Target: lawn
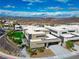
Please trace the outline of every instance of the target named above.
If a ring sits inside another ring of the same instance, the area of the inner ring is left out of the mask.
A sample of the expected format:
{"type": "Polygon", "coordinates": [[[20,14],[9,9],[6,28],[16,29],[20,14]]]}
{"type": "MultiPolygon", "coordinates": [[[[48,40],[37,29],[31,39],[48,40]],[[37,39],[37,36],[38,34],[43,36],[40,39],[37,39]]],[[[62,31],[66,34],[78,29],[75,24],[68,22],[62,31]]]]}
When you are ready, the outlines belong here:
{"type": "Polygon", "coordinates": [[[22,43],[22,40],[24,36],[23,32],[19,31],[10,31],[8,34],[9,38],[13,40],[15,43],[20,44],[22,43]]]}

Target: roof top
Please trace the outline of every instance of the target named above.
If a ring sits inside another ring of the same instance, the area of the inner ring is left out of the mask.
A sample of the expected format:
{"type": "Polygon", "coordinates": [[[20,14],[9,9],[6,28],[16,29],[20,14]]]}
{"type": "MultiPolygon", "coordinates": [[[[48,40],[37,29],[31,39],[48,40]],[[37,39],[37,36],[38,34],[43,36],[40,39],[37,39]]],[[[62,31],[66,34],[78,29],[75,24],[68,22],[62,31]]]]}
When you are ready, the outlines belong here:
{"type": "Polygon", "coordinates": [[[46,33],[41,31],[37,32],[32,30],[27,30],[24,32],[31,34],[44,34],[46,33]]]}
{"type": "Polygon", "coordinates": [[[66,31],[64,29],[57,26],[55,27],[50,26],[46,26],[46,28],[56,31],[66,31]]]}
{"type": "Polygon", "coordinates": [[[46,26],[46,28],[56,31],[61,31],[74,30],[79,29],[79,26],[77,25],[61,25],[57,26],[52,26],[54,27],[50,26],[46,26]]]}
{"type": "Polygon", "coordinates": [[[61,34],[62,37],[69,38],[74,36],[75,35],[69,34],[61,34]]]}
{"type": "Polygon", "coordinates": [[[47,38],[45,39],[55,39],[58,38],[50,34],[46,34],[47,38]]]}
{"type": "Polygon", "coordinates": [[[26,29],[31,30],[29,29],[34,30],[38,30],[43,31],[44,30],[46,31],[49,30],[43,27],[35,26],[30,25],[32,26],[22,25],[21,25],[23,29],[26,29]]]}

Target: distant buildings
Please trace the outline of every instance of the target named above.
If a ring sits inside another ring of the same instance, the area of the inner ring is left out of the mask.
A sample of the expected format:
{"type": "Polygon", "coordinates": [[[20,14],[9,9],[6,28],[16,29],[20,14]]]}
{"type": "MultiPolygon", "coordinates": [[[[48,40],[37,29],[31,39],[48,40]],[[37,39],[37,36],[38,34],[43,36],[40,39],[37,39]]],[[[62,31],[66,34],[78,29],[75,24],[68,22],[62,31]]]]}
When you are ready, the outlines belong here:
{"type": "Polygon", "coordinates": [[[3,29],[7,30],[10,29],[8,30],[13,30],[14,28],[14,24],[15,26],[16,21],[10,20],[0,20],[0,24],[1,24],[3,29]]]}

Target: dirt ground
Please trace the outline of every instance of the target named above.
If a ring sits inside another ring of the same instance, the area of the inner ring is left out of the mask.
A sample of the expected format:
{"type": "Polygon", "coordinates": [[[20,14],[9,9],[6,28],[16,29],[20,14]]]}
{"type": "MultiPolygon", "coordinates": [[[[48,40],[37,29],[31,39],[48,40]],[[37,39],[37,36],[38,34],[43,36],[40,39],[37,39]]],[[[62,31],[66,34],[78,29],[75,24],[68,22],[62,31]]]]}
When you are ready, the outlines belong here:
{"type": "Polygon", "coordinates": [[[76,41],[75,44],[79,45],[79,41],[76,41]]]}
{"type": "Polygon", "coordinates": [[[32,55],[31,57],[35,58],[40,57],[46,57],[55,56],[55,54],[49,49],[45,49],[44,52],[38,52],[37,50],[37,55],[32,55]]]}

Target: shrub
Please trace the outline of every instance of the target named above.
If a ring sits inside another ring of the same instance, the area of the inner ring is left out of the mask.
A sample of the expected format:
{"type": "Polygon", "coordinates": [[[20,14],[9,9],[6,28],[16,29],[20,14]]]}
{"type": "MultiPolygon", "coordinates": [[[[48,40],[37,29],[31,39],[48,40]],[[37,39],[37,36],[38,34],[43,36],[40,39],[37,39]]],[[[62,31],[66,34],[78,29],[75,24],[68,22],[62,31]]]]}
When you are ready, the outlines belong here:
{"type": "Polygon", "coordinates": [[[22,32],[12,31],[8,31],[7,35],[8,35],[10,39],[12,39],[15,43],[20,44],[22,43],[22,41],[24,34],[22,32]]]}
{"type": "Polygon", "coordinates": [[[29,47],[28,50],[28,51],[30,54],[30,56],[35,55],[37,55],[37,52],[36,51],[38,50],[34,49],[33,49],[29,47]]]}
{"type": "Polygon", "coordinates": [[[66,46],[68,49],[72,49],[74,47],[74,43],[72,41],[68,40],[67,42],[66,40],[66,46]]]}
{"type": "Polygon", "coordinates": [[[42,47],[40,48],[38,48],[39,53],[40,52],[44,52],[44,49],[46,48],[42,47]]]}

